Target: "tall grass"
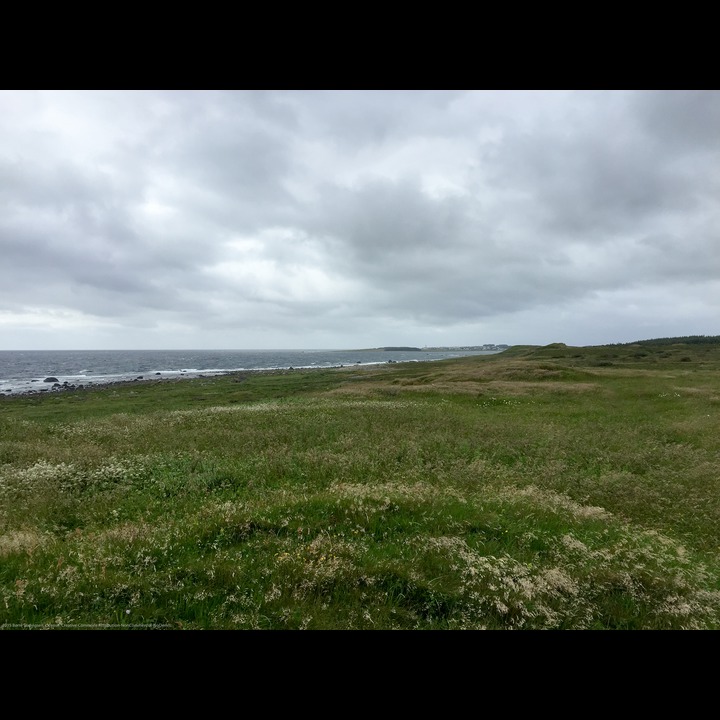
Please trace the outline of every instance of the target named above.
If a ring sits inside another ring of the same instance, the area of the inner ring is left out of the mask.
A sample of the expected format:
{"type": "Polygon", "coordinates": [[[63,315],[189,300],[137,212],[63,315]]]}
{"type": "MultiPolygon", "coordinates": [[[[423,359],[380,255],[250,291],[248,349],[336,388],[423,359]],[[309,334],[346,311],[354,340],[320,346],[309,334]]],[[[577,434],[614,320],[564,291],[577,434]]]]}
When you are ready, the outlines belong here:
{"type": "Polygon", "coordinates": [[[720,346],[661,345],[625,346],[574,348],[556,344],[545,348],[519,347],[498,355],[376,367],[271,373],[132,385],[42,397],[0,398],[0,627],[78,629],[717,629],[720,625],[720,493],[718,429],[720,346]]]}

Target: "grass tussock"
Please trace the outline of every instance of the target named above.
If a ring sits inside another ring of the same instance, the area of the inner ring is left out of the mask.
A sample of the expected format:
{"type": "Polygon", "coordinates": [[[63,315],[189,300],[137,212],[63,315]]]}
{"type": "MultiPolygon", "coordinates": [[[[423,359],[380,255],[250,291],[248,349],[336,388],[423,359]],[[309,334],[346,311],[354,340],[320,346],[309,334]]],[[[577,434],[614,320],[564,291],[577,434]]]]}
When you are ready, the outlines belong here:
{"type": "Polygon", "coordinates": [[[445,629],[720,629],[720,510],[718,416],[720,349],[709,345],[575,348],[554,344],[545,348],[521,347],[498,355],[373,368],[253,375],[239,383],[233,376],[42,397],[10,398],[0,401],[0,627],[7,629],[445,629]]]}

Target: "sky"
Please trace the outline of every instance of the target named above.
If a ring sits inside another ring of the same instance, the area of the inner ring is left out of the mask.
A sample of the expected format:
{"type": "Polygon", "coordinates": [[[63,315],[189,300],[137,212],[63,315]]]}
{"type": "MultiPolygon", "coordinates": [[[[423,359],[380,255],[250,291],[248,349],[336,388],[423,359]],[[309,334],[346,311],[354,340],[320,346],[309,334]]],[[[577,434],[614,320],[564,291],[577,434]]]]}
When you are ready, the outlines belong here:
{"type": "Polygon", "coordinates": [[[0,90],[0,350],[125,349],[343,349],[391,346],[543,345],[555,342],[584,346],[675,336],[720,334],[720,91],[709,90],[0,90]]]}

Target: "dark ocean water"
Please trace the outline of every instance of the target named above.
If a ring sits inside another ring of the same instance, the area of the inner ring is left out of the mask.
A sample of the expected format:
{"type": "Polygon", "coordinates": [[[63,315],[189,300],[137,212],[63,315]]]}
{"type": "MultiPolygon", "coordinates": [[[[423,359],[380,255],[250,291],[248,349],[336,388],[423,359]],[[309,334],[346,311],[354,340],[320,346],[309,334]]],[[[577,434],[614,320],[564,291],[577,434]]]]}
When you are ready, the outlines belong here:
{"type": "Polygon", "coordinates": [[[205,350],[134,351],[0,351],[0,394],[11,395],[38,392],[49,392],[70,386],[88,386],[145,379],[209,376],[238,371],[301,368],[314,368],[380,364],[393,360],[397,362],[440,360],[455,357],[492,354],[494,351],[460,350],[428,351],[341,350],[205,350]],[[45,382],[49,377],[56,378],[57,382],[45,382]]]}

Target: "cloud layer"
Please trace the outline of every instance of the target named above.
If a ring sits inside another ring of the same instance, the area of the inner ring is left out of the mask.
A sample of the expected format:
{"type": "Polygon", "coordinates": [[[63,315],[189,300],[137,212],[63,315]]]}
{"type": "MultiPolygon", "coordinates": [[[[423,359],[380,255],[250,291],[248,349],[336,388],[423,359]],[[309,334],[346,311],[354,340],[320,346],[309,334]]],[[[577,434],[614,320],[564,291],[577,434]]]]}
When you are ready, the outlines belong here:
{"type": "Polygon", "coordinates": [[[556,341],[584,345],[675,335],[720,334],[720,91],[387,91],[0,91],[0,349],[207,348],[342,348],[390,345],[543,344],[556,341]]]}

